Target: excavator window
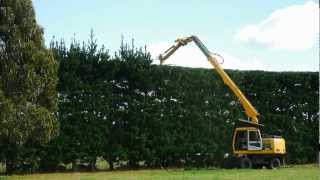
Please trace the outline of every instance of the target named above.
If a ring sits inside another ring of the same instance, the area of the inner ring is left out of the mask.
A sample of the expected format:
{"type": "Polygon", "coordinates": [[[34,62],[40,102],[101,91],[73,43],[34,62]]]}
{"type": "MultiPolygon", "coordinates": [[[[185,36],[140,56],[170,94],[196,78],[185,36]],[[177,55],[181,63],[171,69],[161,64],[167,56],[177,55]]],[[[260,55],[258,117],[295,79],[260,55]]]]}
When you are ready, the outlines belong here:
{"type": "Polygon", "coordinates": [[[238,150],[261,150],[262,148],[262,141],[260,133],[261,132],[257,129],[258,130],[242,130],[236,131],[236,136],[235,149],[238,150]]]}
{"type": "Polygon", "coordinates": [[[247,130],[240,130],[242,131],[237,131],[236,138],[236,150],[248,150],[248,134],[247,130]]]}
{"type": "Polygon", "coordinates": [[[249,141],[259,141],[259,135],[257,131],[249,131],[249,141]]]}
{"type": "Polygon", "coordinates": [[[249,137],[248,146],[248,150],[261,150],[262,148],[262,142],[261,135],[259,130],[249,130],[249,137]]]}

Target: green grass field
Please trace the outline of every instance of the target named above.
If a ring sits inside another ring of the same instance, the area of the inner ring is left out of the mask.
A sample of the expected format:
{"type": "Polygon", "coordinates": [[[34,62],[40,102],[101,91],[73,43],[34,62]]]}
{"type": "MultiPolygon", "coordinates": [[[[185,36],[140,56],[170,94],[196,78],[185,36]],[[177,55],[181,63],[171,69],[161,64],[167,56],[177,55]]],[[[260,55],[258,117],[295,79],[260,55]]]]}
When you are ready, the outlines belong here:
{"type": "Polygon", "coordinates": [[[4,176],[0,176],[0,180],[69,180],[121,180],[125,179],[132,180],[257,180],[304,180],[320,180],[320,170],[318,166],[314,164],[315,165],[301,165],[273,170],[264,169],[258,170],[243,170],[237,169],[227,170],[223,169],[209,170],[184,170],[180,169],[160,170],[146,170],[124,171],[101,172],[85,173],[54,173],[44,174],[22,175],[4,176]]]}

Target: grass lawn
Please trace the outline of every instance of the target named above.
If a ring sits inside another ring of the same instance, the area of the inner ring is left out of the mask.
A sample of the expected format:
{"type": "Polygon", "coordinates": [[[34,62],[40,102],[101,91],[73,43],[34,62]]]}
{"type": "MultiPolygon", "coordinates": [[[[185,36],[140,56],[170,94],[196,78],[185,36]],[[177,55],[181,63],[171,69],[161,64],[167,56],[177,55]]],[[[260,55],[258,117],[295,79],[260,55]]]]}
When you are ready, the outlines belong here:
{"type": "Polygon", "coordinates": [[[81,173],[58,173],[40,174],[24,175],[4,176],[0,176],[0,180],[69,180],[103,180],[107,179],[118,180],[126,180],[124,179],[133,180],[257,180],[316,180],[320,180],[320,170],[317,165],[313,164],[314,165],[298,165],[290,167],[273,170],[263,169],[257,170],[251,169],[247,170],[237,169],[227,170],[223,169],[211,170],[185,170],[181,169],[159,170],[143,170],[121,171],[98,172],[88,173],[89,172],[81,173]]]}

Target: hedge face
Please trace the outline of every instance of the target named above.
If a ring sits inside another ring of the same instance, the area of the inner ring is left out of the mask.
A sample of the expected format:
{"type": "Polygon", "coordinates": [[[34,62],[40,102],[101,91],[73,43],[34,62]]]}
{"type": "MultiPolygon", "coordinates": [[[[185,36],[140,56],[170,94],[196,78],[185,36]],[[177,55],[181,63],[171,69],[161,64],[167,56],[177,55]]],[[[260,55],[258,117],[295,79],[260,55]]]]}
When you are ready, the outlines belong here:
{"type": "MultiPolygon", "coordinates": [[[[68,163],[77,158],[86,161],[102,156],[110,162],[129,161],[129,166],[137,166],[139,161],[144,161],[146,166],[163,166],[178,165],[182,162],[194,166],[219,165],[225,152],[231,152],[231,140],[234,126],[238,119],[245,119],[246,117],[240,104],[215,71],[204,69],[198,69],[152,65],[150,57],[146,52],[123,46],[115,57],[110,57],[107,52],[89,49],[96,46],[90,45],[81,48],[77,45],[72,45],[70,49],[56,47],[55,51],[60,64],[60,93],[64,95],[60,102],[60,113],[61,133],[60,138],[65,144],[61,145],[66,157],[61,158],[68,163]]],[[[308,72],[275,72],[253,71],[239,71],[225,70],[261,114],[260,121],[265,125],[263,133],[282,135],[286,140],[288,154],[287,158],[288,162],[310,162],[315,160],[317,140],[318,114],[318,73],[308,72]]]]}
{"type": "MultiPolygon", "coordinates": [[[[149,53],[123,45],[114,56],[110,56],[108,50],[98,49],[92,35],[90,42],[82,45],[74,41],[68,49],[63,42],[51,42],[51,49],[59,65],[58,100],[58,117],[60,125],[59,134],[49,145],[27,146],[20,157],[20,162],[28,162],[29,156],[34,160],[30,166],[45,170],[53,170],[58,167],[60,163],[89,163],[93,169],[98,157],[102,157],[111,164],[127,162],[125,166],[136,167],[144,161],[144,166],[152,167],[169,166],[220,166],[224,153],[231,152],[232,133],[238,119],[247,119],[240,104],[215,71],[208,69],[197,69],[178,67],[153,65],[149,53]]],[[[281,72],[243,71],[225,70],[260,113],[260,123],[264,123],[263,133],[281,135],[286,139],[287,151],[287,163],[301,163],[312,162],[316,160],[318,129],[319,86],[318,73],[312,72],[281,72]]]]}

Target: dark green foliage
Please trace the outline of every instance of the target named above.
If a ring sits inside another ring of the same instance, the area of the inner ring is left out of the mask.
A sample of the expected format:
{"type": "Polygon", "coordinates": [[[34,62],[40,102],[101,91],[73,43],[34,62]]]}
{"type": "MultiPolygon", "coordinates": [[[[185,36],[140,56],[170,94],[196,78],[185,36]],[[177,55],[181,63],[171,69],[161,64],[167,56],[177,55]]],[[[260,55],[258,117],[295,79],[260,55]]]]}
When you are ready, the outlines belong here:
{"type": "MultiPolygon", "coordinates": [[[[60,135],[47,151],[61,152],[60,160],[52,158],[57,166],[59,162],[68,163],[72,162],[91,163],[92,167],[97,157],[104,157],[111,165],[111,170],[114,163],[126,162],[130,168],[138,167],[140,162],[144,162],[144,166],[152,167],[169,166],[220,166],[224,153],[231,152],[231,141],[233,128],[237,120],[246,118],[241,106],[229,89],[224,84],[216,72],[211,70],[152,65],[149,55],[143,51],[123,44],[113,58],[103,49],[98,50],[92,35],[91,40],[81,46],[75,40],[68,50],[63,43],[53,43],[52,47],[60,64],[59,75],[60,79],[59,86],[59,117],[61,125],[60,135]]],[[[289,163],[299,163],[314,162],[316,153],[318,118],[318,73],[306,72],[274,72],[252,71],[226,71],[239,86],[262,115],[260,121],[265,124],[264,133],[283,135],[287,142],[287,159],[289,163]]]]}
{"type": "MultiPolygon", "coordinates": [[[[204,69],[196,69],[177,67],[152,65],[150,55],[145,51],[123,44],[113,58],[105,48],[98,48],[92,32],[89,41],[81,45],[75,39],[68,49],[63,42],[51,42],[51,48],[60,66],[58,89],[60,134],[46,146],[27,146],[20,157],[35,166],[39,166],[40,170],[52,171],[64,164],[72,163],[75,171],[79,164],[88,164],[87,169],[95,170],[95,163],[98,157],[102,157],[110,163],[110,170],[116,164],[124,163],[130,168],[135,168],[141,166],[141,162],[148,167],[186,166],[199,167],[221,165],[224,153],[231,152],[231,142],[233,129],[237,120],[246,118],[241,106],[229,89],[224,84],[215,71],[204,69]]],[[[227,70],[227,72],[261,114],[260,122],[265,124],[264,133],[283,135],[287,144],[287,159],[289,163],[298,163],[315,162],[316,153],[318,118],[318,73],[306,72],[274,72],[252,71],[237,71],[227,70]]],[[[9,104],[7,99],[1,99],[2,104],[9,104]]],[[[10,108],[10,105],[2,107],[10,108]]]]}
{"type": "MultiPolygon", "coordinates": [[[[60,135],[52,145],[57,147],[62,154],[60,161],[66,163],[75,162],[79,159],[86,163],[90,163],[94,169],[96,158],[103,155],[103,149],[106,143],[107,137],[107,132],[109,132],[108,124],[111,93],[110,92],[111,88],[107,78],[109,72],[104,72],[105,68],[104,64],[108,61],[109,57],[108,52],[102,48],[98,50],[92,33],[90,41],[82,46],[78,42],[74,41],[66,52],[64,43],[57,43],[52,42],[51,46],[60,65],[59,72],[60,81],[58,86],[59,92],[59,118],[61,126],[60,131],[60,135]]],[[[46,168],[45,161],[43,167],[46,168]]],[[[57,166],[58,162],[54,165],[57,166]]]]}
{"type": "Polygon", "coordinates": [[[43,29],[37,25],[31,0],[0,0],[0,161],[5,160],[8,173],[26,164],[32,168],[36,167],[38,147],[45,144],[57,134],[58,126],[55,113],[57,110],[57,93],[56,89],[57,81],[57,72],[58,64],[54,59],[50,51],[45,48],[43,40],[43,29]]]}

